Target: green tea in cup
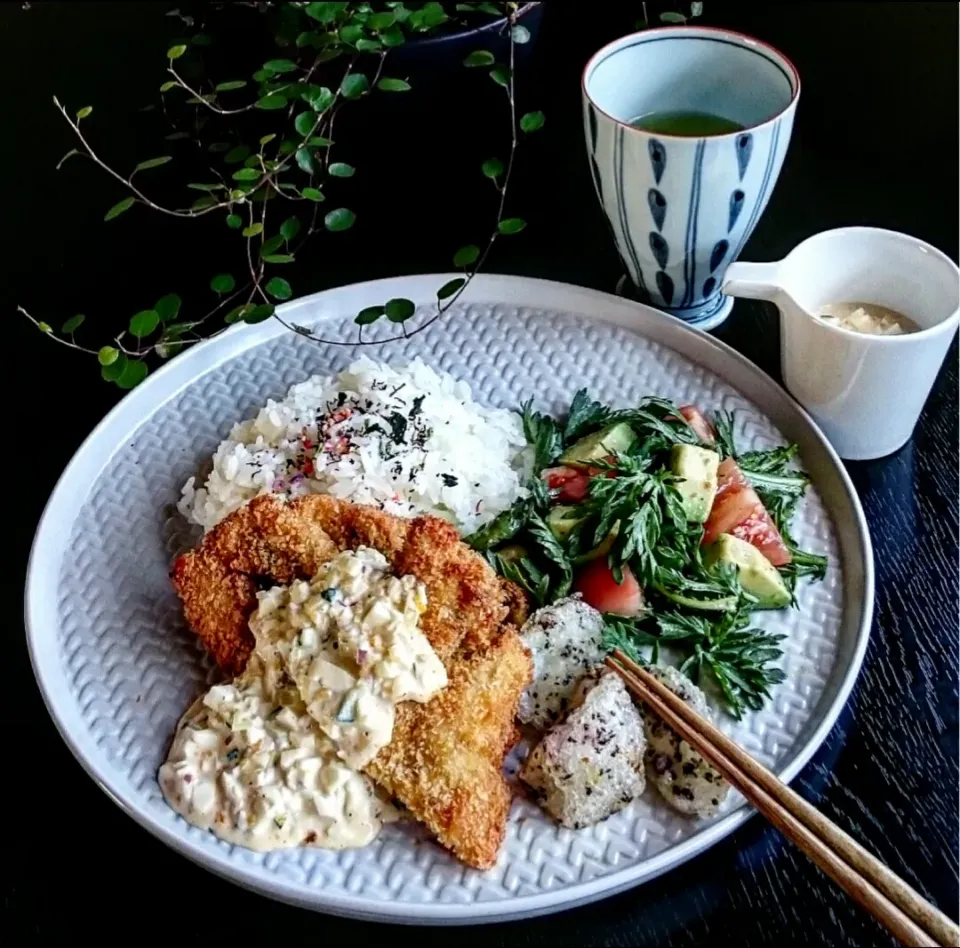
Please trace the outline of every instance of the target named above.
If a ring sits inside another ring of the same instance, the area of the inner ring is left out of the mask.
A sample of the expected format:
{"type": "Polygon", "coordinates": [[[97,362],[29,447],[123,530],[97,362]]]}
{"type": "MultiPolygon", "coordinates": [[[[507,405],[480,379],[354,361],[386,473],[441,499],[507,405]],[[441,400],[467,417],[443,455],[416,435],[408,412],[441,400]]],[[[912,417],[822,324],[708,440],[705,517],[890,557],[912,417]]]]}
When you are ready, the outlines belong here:
{"type": "Polygon", "coordinates": [[[665,110],[652,112],[630,120],[629,125],[644,131],[655,134],[685,137],[706,137],[729,134],[744,130],[745,125],[712,113],[680,110],[674,111],[665,110]]]}

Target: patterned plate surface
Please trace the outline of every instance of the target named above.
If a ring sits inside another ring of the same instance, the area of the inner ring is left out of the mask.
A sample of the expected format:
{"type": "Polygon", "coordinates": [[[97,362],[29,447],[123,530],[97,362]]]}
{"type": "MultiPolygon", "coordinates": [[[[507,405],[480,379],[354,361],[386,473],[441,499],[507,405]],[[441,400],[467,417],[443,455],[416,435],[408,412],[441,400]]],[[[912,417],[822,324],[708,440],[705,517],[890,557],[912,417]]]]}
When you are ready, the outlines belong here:
{"type": "MultiPolygon", "coordinates": [[[[255,327],[235,327],[218,339],[186,352],[125,398],[83,444],[52,495],[34,541],[26,592],[28,638],[35,672],[53,719],[82,765],[115,802],[167,844],[218,874],[270,896],[320,910],[363,918],[442,924],[503,920],[571,907],[637,884],[686,860],[733,830],[750,815],[738,798],[709,825],[674,816],[649,793],[604,823],[579,832],[557,828],[534,805],[517,798],[499,863],[488,873],[465,869],[414,827],[388,827],[371,847],[343,853],[303,850],[264,855],[233,847],[184,823],[164,802],[155,778],[177,719],[212,672],[184,624],[167,576],[171,558],[193,539],[174,508],[180,485],[206,460],[233,423],[310,374],[336,372],[356,356],[356,349],[307,343],[270,321],[255,327]]],[[[596,292],[544,281],[481,275],[453,311],[423,333],[369,354],[398,363],[416,356],[469,382],[478,401],[509,408],[534,395],[539,407],[562,412],[576,388],[586,385],[595,397],[623,406],[651,392],[711,409],[737,410],[739,445],[762,449],[785,439],[797,441],[814,484],[798,515],[795,531],[801,546],[829,553],[831,566],[825,582],[799,588],[799,609],[765,616],[763,624],[787,635],[783,682],[764,711],[722,726],[753,754],[790,778],[823,741],[849,693],[866,647],[873,598],[870,542],[859,503],[837,458],[802,410],[765,375],[726,346],[649,308],[596,292]]],[[[328,320],[326,330],[348,339],[350,319],[361,308],[401,295],[429,306],[445,276],[417,276],[341,288],[287,305],[285,319],[304,325],[328,320]]]]}

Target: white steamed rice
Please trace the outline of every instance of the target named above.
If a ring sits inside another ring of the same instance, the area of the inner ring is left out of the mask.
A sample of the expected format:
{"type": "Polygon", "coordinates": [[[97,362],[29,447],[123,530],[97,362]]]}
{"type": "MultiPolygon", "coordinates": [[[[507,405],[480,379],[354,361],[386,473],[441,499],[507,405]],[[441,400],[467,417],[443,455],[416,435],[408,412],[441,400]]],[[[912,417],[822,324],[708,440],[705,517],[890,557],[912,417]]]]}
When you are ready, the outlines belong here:
{"type": "Polygon", "coordinates": [[[520,417],[512,411],[487,409],[474,402],[468,385],[417,360],[397,369],[363,357],[335,377],[315,376],[291,388],[284,401],[269,401],[256,417],[237,424],[213,456],[213,469],[201,487],[192,476],[183,487],[178,509],[190,520],[207,530],[253,497],[266,492],[291,497],[313,492],[325,493],[403,516],[430,513],[452,522],[464,535],[473,531],[521,497],[527,452],[520,417]]]}

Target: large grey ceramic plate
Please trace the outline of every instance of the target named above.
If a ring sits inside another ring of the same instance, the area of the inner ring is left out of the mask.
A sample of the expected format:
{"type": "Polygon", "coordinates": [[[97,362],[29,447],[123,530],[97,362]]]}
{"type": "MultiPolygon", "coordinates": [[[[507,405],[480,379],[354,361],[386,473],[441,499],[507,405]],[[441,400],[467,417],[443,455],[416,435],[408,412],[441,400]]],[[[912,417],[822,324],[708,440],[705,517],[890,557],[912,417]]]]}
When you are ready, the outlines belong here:
{"type": "MultiPolygon", "coordinates": [[[[310,849],[263,855],[231,846],[188,825],[165,805],[155,777],[178,716],[210,677],[209,665],[184,627],[167,568],[187,538],[174,506],[180,486],[209,456],[234,423],[309,374],[336,372],[357,354],[355,349],[312,345],[271,321],[254,327],[235,327],[219,338],[186,352],[126,397],[94,431],[68,466],[48,503],[32,551],[26,593],[27,630],[35,672],[52,717],[80,763],[111,798],[147,830],[209,870],[272,897],[323,911],[372,919],[444,924],[501,920],[560,910],[636,885],[694,856],[739,826],[750,814],[739,799],[710,824],[693,823],[670,812],[650,794],[600,825],[577,832],[559,828],[527,801],[516,799],[499,863],[487,873],[464,868],[412,826],[390,827],[366,849],[337,853],[310,849]]],[[[543,409],[562,411],[581,385],[603,400],[626,406],[648,392],[737,413],[740,445],[761,449],[786,439],[797,442],[814,485],[798,514],[795,533],[801,545],[830,554],[830,570],[824,582],[799,588],[799,609],[764,616],[763,624],[785,634],[784,680],[765,709],[738,723],[723,718],[723,727],[752,753],[790,779],[820,745],[850,692],[866,647],[873,599],[871,548],[860,505],[838,459],[803,411],[771,380],[733,350],[659,312],[604,294],[551,282],[483,275],[474,281],[465,300],[426,332],[370,353],[397,363],[415,356],[468,381],[481,402],[512,407],[532,395],[543,409]]],[[[342,339],[358,309],[401,295],[428,306],[448,276],[418,276],[345,287],[286,305],[284,318],[303,325],[330,322],[324,329],[342,339]]]]}

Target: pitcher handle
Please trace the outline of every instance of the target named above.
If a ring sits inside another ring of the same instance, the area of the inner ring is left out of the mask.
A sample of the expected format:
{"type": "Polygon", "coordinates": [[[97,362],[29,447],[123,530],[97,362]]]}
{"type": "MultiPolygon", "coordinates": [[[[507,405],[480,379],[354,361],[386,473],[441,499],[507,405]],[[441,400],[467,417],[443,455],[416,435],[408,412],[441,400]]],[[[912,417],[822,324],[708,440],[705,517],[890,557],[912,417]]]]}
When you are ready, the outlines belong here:
{"type": "Polygon", "coordinates": [[[725,295],[752,299],[773,300],[783,291],[779,281],[779,262],[763,263],[735,262],[727,268],[721,287],[721,292],[725,295]]]}

